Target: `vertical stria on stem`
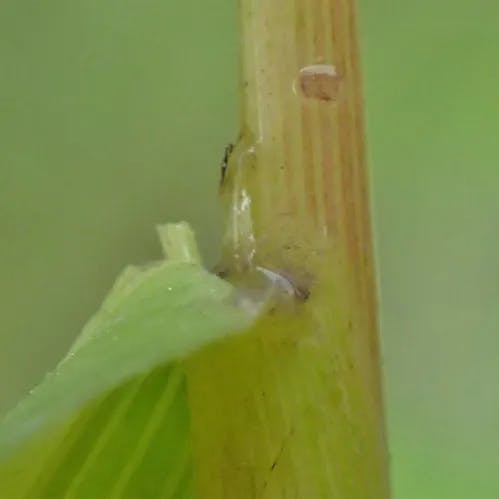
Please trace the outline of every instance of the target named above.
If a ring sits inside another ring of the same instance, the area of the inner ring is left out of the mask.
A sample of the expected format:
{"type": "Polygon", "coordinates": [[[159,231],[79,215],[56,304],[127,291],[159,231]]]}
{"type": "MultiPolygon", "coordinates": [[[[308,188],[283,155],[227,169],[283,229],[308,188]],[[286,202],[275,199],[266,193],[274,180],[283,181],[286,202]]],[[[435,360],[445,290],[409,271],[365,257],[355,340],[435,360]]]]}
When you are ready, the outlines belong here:
{"type": "Polygon", "coordinates": [[[242,102],[241,133],[230,159],[221,190],[227,207],[227,229],[224,245],[224,263],[230,277],[244,284],[245,278],[259,272],[284,277],[295,291],[294,299],[279,302],[249,333],[209,347],[190,359],[187,366],[197,464],[198,499],[240,499],[293,497],[303,499],[385,499],[389,497],[387,458],[381,398],[375,291],[365,153],[361,85],[355,8],[353,0],[240,0],[242,47],[242,102]]]}

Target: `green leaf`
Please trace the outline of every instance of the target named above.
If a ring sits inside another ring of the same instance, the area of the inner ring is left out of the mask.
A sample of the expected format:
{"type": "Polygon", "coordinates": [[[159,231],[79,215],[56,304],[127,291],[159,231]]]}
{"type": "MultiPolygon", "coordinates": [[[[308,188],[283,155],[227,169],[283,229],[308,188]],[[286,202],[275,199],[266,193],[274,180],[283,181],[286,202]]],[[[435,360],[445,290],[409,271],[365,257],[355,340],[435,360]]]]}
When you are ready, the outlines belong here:
{"type": "Polygon", "coordinates": [[[87,325],[69,353],[52,373],[3,419],[0,425],[0,497],[17,498],[134,498],[189,497],[192,492],[192,468],[189,425],[189,412],[181,359],[206,344],[232,333],[246,329],[258,314],[258,302],[244,299],[231,285],[201,268],[191,230],[184,224],[160,228],[162,243],[170,259],[142,268],[131,267],[123,272],[97,314],[87,325]]]}

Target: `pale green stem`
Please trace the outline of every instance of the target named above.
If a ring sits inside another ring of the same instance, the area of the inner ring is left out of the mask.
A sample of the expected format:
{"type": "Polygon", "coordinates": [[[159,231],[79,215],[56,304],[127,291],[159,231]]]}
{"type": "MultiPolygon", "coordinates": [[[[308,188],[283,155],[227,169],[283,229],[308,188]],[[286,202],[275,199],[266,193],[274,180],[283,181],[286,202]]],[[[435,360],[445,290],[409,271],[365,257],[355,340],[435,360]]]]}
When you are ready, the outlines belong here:
{"type": "Polygon", "coordinates": [[[240,499],[296,497],[302,499],[385,499],[389,497],[386,449],[381,394],[375,292],[364,144],[363,114],[355,10],[352,0],[240,0],[242,39],[242,133],[231,157],[222,188],[228,210],[228,226],[225,242],[224,262],[229,275],[243,276],[259,268],[285,277],[296,291],[294,306],[283,304],[264,317],[250,333],[204,350],[187,364],[194,439],[196,445],[199,499],[240,499]]]}

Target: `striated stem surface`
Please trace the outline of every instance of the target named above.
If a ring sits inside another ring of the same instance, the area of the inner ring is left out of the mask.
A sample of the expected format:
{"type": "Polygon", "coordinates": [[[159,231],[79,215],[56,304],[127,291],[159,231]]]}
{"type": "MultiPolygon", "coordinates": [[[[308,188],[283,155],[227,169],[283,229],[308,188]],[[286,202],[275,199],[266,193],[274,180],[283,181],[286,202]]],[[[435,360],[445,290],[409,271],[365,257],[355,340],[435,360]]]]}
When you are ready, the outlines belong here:
{"type": "Polygon", "coordinates": [[[199,499],[299,498],[304,499],[388,499],[387,457],[382,412],[375,291],[365,153],[361,83],[354,2],[350,0],[240,0],[242,43],[242,131],[231,155],[221,189],[227,208],[227,230],[224,243],[224,264],[230,278],[245,282],[254,272],[284,280],[295,296],[278,302],[250,333],[214,345],[194,356],[188,363],[189,392],[197,457],[199,499]]]}

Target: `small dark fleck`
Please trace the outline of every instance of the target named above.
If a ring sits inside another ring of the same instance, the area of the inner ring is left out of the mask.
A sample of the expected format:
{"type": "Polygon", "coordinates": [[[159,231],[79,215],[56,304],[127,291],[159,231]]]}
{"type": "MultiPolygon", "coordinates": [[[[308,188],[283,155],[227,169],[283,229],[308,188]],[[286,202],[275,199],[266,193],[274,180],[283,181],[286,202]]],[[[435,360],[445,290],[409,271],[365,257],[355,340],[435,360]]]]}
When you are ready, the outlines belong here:
{"type": "Polygon", "coordinates": [[[221,162],[220,169],[221,167],[220,181],[220,185],[223,185],[227,172],[229,160],[231,153],[233,152],[234,146],[231,142],[225,148],[223,157],[221,162]]]}
{"type": "Polygon", "coordinates": [[[295,286],[295,293],[298,299],[299,299],[304,302],[308,300],[310,296],[310,290],[303,286],[295,286]]]}
{"type": "Polygon", "coordinates": [[[229,274],[229,273],[228,269],[224,268],[219,265],[216,265],[212,270],[213,273],[219,277],[223,279],[227,278],[229,274]]]}
{"type": "Polygon", "coordinates": [[[262,497],[268,484],[268,481],[266,480],[263,485],[261,492],[261,495],[262,497]]]}

